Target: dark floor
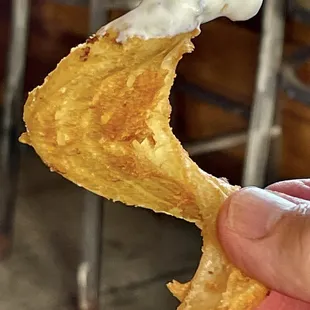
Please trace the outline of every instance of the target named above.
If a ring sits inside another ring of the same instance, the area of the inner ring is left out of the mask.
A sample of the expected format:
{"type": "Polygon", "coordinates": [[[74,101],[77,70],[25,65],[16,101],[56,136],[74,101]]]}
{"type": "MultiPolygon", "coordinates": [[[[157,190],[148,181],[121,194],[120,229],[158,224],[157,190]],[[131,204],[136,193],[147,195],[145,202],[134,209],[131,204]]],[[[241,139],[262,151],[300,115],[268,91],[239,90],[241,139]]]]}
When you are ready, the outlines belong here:
{"type": "MultiPolygon", "coordinates": [[[[9,260],[0,264],[0,310],[59,310],[70,309],[70,298],[75,292],[76,269],[80,258],[81,217],[83,194],[81,189],[49,171],[33,153],[27,153],[23,158],[21,182],[18,198],[15,228],[15,239],[13,255],[9,260]]],[[[201,242],[199,232],[193,225],[164,215],[160,215],[141,209],[109,204],[105,210],[104,247],[101,298],[101,309],[143,310],[150,309],[176,309],[177,303],[165,287],[165,283],[173,278],[181,280],[191,278],[199,259],[201,242]]]]}

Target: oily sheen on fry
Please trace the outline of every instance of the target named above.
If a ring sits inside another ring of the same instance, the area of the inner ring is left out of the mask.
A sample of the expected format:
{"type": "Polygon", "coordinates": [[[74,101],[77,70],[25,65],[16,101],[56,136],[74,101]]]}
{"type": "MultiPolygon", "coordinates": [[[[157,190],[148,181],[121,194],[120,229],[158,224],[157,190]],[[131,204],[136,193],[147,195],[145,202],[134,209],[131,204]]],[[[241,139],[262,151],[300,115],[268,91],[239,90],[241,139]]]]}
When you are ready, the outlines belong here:
{"type": "Polygon", "coordinates": [[[32,146],[47,166],[69,180],[101,196],[130,205],[143,207],[178,217],[194,223],[202,230],[203,242],[203,253],[198,269],[190,283],[182,284],[174,281],[167,286],[180,301],[179,309],[203,310],[214,309],[247,310],[253,309],[265,296],[266,288],[254,280],[247,277],[228,262],[216,237],[216,219],[219,208],[228,195],[239,188],[233,186],[202,171],[190,158],[172,132],[169,123],[171,109],[168,98],[175,75],[176,66],[183,54],[194,50],[191,40],[199,31],[177,35],[173,37],[144,40],[134,37],[123,43],[116,43],[117,33],[110,30],[103,36],[95,36],[73,49],[70,54],[59,63],[57,67],[45,80],[43,84],[30,93],[24,109],[24,119],[27,130],[19,140],[32,146]]]}

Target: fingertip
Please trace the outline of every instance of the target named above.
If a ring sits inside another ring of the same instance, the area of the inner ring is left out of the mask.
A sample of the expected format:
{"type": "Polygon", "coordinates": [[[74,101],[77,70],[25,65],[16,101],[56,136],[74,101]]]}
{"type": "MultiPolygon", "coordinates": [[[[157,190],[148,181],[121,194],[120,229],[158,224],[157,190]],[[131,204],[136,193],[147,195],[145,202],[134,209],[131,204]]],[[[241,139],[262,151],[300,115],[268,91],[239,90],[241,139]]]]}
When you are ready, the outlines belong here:
{"type": "Polygon", "coordinates": [[[293,179],[295,180],[290,180],[278,182],[268,186],[266,189],[269,190],[286,194],[292,196],[308,200],[310,200],[310,179],[293,179]]]}
{"type": "Polygon", "coordinates": [[[237,267],[250,277],[256,279],[267,286],[283,293],[310,302],[310,296],[307,288],[310,284],[309,279],[305,275],[309,274],[309,264],[310,216],[303,211],[298,214],[298,205],[267,191],[246,188],[234,194],[224,202],[219,214],[217,227],[219,240],[228,259],[237,267]],[[268,223],[266,235],[261,234],[264,223],[268,223]],[[234,226],[230,225],[233,217],[234,226]],[[270,216],[277,221],[271,221],[270,216]]]}
{"type": "Polygon", "coordinates": [[[227,233],[231,233],[230,229],[229,229],[227,224],[228,220],[228,211],[232,201],[233,200],[235,201],[239,199],[238,197],[243,194],[243,192],[248,189],[247,188],[243,188],[231,194],[226,200],[225,200],[220,209],[217,220],[217,226],[218,234],[220,239],[225,237],[227,233]]]}
{"type": "Polygon", "coordinates": [[[217,231],[219,240],[222,246],[225,253],[231,262],[246,273],[248,272],[247,255],[243,253],[249,248],[251,248],[251,241],[248,240],[241,237],[230,228],[228,223],[229,221],[229,209],[231,206],[233,200],[235,203],[241,200],[244,195],[253,188],[243,188],[229,196],[224,202],[220,210],[217,221],[217,231]]]}
{"type": "Polygon", "coordinates": [[[281,294],[277,292],[273,291],[262,303],[256,310],[309,310],[310,308],[310,304],[281,294]]]}
{"type": "Polygon", "coordinates": [[[228,214],[229,207],[233,198],[234,197],[238,196],[240,191],[241,191],[244,189],[240,189],[239,191],[235,192],[226,199],[222,205],[219,212],[217,219],[217,231],[220,241],[222,241],[224,240],[228,230],[227,224],[228,214]]]}
{"type": "Polygon", "coordinates": [[[226,227],[225,223],[227,222],[228,214],[228,210],[233,199],[238,201],[238,197],[243,194],[243,192],[247,190],[249,188],[243,188],[233,193],[225,200],[220,209],[218,216],[218,221],[217,219],[219,229],[223,228],[225,231],[226,227]]]}

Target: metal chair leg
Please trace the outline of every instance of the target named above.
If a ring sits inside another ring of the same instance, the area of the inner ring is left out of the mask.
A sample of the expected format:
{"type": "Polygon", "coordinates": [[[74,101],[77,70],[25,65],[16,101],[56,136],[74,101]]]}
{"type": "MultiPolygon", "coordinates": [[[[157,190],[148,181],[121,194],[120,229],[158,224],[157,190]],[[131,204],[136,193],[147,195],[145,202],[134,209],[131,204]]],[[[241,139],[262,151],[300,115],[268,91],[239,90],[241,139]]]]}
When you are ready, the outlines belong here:
{"type": "MultiPolygon", "coordinates": [[[[100,286],[101,261],[102,241],[103,217],[105,200],[98,196],[86,191],[85,196],[84,205],[82,247],[83,254],[82,261],[79,267],[78,274],[79,304],[79,310],[99,310],[100,308],[99,302],[100,286]]],[[[102,4],[102,0],[90,0],[89,6],[90,8],[90,33],[92,34],[107,22],[107,15],[102,4]]]]}
{"type": "Polygon", "coordinates": [[[17,187],[20,159],[20,147],[18,141],[21,127],[23,96],[24,76],[27,48],[28,31],[30,7],[30,1],[26,0],[12,0],[12,8],[11,37],[8,54],[8,65],[3,104],[1,128],[0,151],[0,225],[0,260],[4,259],[10,253],[14,215],[15,202],[17,194],[17,187]]]}
{"type": "Polygon", "coordinates": [[[280,70],[282,58],[285,26],[285,5],[283,0],[267,0],[265,3],[263,23],[263,31],[260,52],[258,73],[255,96],[253,105],[247,144],[246,156],[245,161],[243,179],[243,185],[246,186],[252,185],[262,187],[264,186],[265,182],[268,160],[270,153],[271,138],[270,133],[275,121],[277,101],[278,77],[280,70]]]}
{"type": "Polygon", "coordinates": [[[79,267],[78,273],[79,307],[80,310],[99,310],[100,279],[101,267],[102,230],[103,222],[103,207],[104,199],[86,191],[85,195],[83,220],[82,253],[82,261],[79,267]]]}

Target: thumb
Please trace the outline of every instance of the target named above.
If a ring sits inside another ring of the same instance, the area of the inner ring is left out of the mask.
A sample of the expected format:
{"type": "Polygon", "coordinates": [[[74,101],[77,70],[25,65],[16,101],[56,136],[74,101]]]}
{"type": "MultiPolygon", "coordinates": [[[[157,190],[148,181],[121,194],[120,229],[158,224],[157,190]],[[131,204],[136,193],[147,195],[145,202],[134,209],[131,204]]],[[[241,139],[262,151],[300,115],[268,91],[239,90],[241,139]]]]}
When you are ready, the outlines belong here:
{"type": "Polygon", "coordinates": [[[310,201],[285,196],[281,197],[268,191],[255,188],[245,188],[229,197],[223,206],[218,219],[218,231],[220,240],[224,249],[231,261],[248,275],[258,280],[271,289],[295,298],[310,302],[310,201]]]}

